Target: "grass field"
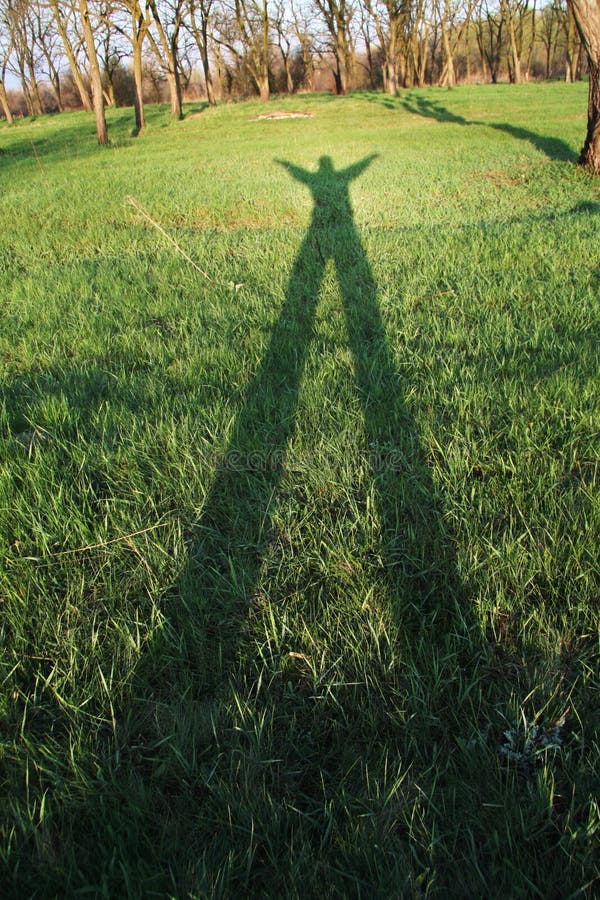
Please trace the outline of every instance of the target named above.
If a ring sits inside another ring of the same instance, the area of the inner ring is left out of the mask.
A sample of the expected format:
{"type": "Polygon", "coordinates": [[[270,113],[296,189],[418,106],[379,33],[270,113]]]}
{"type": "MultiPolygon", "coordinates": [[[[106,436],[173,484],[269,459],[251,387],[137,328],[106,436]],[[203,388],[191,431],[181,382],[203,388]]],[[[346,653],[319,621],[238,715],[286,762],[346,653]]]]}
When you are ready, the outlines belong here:
{"type": "Polygon", "coordinates": [[[75,113],[0,126],[0,635],[0,892],[3,897],[397,897],[584,897],[598,890],[599,785],[598,600],[599,497],[600,184],[575,166],[586,124],[586,85],[547,84],[410,91],[395,99],[373,94],[276,99],[268,109],[313,112],[313,117],[260,121],[264,107],[252,102],[206,110],[174,124],[164,108],[149,108],[147,131],[134,138],[132,110],[109,111],[110,148],[96,147],[91,116],[75,113]],[[165,231],[158,231],[126,198],[130,197],[165,231]]]}

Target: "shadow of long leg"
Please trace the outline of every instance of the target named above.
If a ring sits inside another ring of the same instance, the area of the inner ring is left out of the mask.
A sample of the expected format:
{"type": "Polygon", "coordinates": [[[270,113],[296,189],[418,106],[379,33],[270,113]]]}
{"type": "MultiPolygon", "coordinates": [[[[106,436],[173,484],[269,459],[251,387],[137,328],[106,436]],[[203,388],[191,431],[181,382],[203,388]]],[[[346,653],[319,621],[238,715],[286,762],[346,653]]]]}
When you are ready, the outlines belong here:
{"type": "Polygon", "coordinates": [[[293,432],[299,389],[313,327],[314,314],[324,266],[315,246],[315,235],[309,231],[297,256],[290,278],[284,303],[259,370],[248,388],[242,408],[236,419],[228,445],[203,508],[190,566],[182,583],[182,599],[185,609],[179,627],[186,630],[185,616],[198,614],[205,627],[192,629],[205,644],[196,664],[201,681],[212,687],[228,675],[242,623],[255,589],[264,548],[269,538],[270,511],[281,475],[286,448],[293,432]]]}
{"type": "Polygon", "coordinates": [[[403,628],[411,623],[410,630],[420,630],[426,622],[439,624],[451,614],[457,584],[456,567],[449,538],[444,527],[441,506],[426,461],[414,420],[403,397],[403,386],[397,370],[380,311],[375,282],[365,251],[355,228],[350,226],[337,246],[346,247],[343,259],[335,258],[345,310],[349,340],[353,357],[356,383],[364,410],[365,431],[374,470],[373,475],[381,529],[381,549],[395,617],[403,628]]]}

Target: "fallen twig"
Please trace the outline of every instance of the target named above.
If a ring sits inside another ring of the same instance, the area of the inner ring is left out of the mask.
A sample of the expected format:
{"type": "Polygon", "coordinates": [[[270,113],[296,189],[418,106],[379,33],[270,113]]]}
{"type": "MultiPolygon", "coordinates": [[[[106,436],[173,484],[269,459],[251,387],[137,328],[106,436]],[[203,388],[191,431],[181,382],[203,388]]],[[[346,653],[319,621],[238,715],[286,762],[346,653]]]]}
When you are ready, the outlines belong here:
{"type": "Polygon", "coordinates": [[[60,556],[84,552],[91,550],[98,549],[122,541],[129,543],[131,538],[150,532],[159,528],[167,526],[168,522],[162,522],[129,534],[119,536],[115,538],[105,541],[70,550],[60,551],[53,555],[60,556]]]}
{"type": "Polygon", "coordinates": [[[30,140],[31,145],[35,159],[42,174],[43,179],[47,187],[51,187],[45,170],[42,164],[36,149],[34,142],[30,140]]]}
{"type": "Polygon", "coordinates": [[[157,222],[150,215],[132,196],[127,196],[127,202],[134,207],[139,214],[157,229],[189,264],[210,283],[216,286],[232,288],[237,292],[241,286],[241,283],[231,282],[225,283],[216,281],[191,258],[167,231],[157,222]]]}

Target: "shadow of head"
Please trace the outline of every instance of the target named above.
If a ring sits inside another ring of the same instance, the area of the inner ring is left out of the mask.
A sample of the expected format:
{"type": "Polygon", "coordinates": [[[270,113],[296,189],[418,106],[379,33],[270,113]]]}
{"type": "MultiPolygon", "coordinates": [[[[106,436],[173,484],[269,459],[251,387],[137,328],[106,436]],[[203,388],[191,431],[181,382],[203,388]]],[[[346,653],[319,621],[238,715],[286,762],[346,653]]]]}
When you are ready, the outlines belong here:
{"type": "Polygon", "coordinates": [[[335,171],[333,164],[332,158],[328,155],[324,155],[319,158],[318,172],[324,176],[333,176],[335,171]]]}

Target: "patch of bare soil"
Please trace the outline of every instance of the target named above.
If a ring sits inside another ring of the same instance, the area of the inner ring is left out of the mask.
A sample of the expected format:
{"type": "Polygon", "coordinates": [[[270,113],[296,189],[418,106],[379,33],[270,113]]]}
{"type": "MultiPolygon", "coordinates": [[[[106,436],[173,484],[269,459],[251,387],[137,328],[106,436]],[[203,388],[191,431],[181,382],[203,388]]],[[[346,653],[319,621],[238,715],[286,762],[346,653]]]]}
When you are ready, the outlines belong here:
{"type": "Polygon", "coordinates": [[[310,118],[314,117],[314,112],[276,111],[269,113],[261,114],[253,118],[253,120],[273,120],[278,119],[301,118],[310,118]]]}

